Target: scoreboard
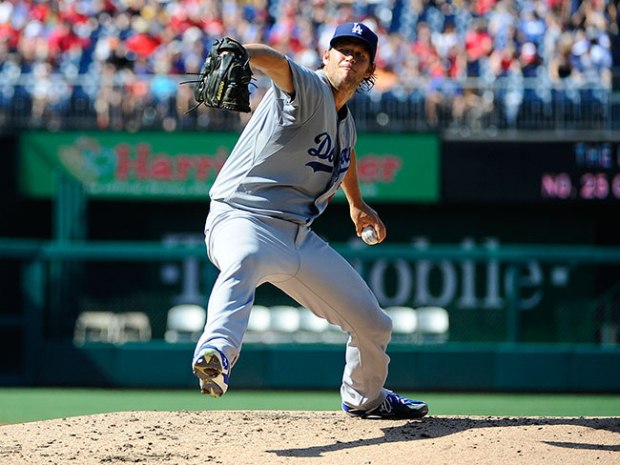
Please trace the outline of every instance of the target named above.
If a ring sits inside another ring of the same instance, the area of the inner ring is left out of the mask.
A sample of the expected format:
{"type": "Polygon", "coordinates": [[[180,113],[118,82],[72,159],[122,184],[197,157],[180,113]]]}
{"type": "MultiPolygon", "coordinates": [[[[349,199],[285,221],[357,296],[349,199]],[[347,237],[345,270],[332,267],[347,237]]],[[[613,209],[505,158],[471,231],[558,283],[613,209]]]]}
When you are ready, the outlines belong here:
{"type": "Polygon", "coordinates": [[[444,141],[442,145],[441,200],[448,203],[565,203],[620,204],[620,141],[583,141],[577,140],[557,142],[520,140],[507,142],[495,140],[468,142],[444,141]]]}

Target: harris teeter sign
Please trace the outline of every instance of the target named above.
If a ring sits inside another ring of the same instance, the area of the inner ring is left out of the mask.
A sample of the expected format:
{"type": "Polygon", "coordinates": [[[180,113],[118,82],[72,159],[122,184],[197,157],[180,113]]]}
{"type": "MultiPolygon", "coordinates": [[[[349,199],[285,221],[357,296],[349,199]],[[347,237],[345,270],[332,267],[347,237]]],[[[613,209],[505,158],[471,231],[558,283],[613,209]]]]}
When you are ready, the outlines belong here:
{"type": "MultiPolygon", "coordinates": [[[[150,132],[135,133],[71,132],[51,133],[28,132],[20,135],[20,188],[25,195],[41,198],[52,198],[54,190],[54,172],[59,170],[83,185],[88,196],[95,199],[188,200],[208,199],[208,192],[238,138],[237,133],[178,133],[150,132]]],[[[358,171],[362,192],[367,200],[434,202],[438,200],[439,142],[435,136],[370,134],[359,136],[357,145],[358,171]]],[[[341,191],[334,200],[345,199],[341,191]]]]}

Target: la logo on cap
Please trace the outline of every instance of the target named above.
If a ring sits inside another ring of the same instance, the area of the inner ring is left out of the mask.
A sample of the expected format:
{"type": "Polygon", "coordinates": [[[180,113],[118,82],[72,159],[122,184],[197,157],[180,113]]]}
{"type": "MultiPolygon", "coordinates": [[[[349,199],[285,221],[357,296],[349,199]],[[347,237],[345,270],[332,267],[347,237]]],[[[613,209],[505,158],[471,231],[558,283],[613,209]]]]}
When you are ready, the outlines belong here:
{"type": "Polygon", "coordinates": [[[357,34],[359,35],[363,35],[363,30],[359,24],[358,22],[354,23],[352,30],[352,32],[357,34]]]}

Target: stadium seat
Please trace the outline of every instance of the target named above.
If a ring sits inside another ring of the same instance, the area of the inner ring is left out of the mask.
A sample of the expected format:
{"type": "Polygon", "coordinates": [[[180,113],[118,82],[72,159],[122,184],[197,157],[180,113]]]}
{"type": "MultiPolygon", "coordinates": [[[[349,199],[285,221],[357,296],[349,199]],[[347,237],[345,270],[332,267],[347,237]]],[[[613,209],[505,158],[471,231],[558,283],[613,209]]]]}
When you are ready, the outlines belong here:
{"type": "Polygon", "coordinates": [[[268,307],[261,305],[254,305],[251,310],[248,322],[247,331],[244,340],[247,342],[266,342],[267,336],[270,329],[271,317],[270,309],[268,307]]]}
{"type": "Polygon", "coordinates": [[[85,311],[80,313],[76,321],[74,329],[74,343],[81,345],[90,342],[115,342],[118,331],[117,318],[113,312],[105,311],[85,311]]]}
{"type": "Polygon", "coordinates": [[[385,311],[390,317],[393,323],[393,340],[396,342],[412,341],[418,327],[418,319],[416,311],[414,308],[406,306],[392,306],[386,308],[385,311]]]}
{"type": "Polygon", "coordinates": [[[193,304],[182,304],[170,308],[167,315],[167,324],[164,339],[168,342],[172,343],[187,342],[196,342],[203,330],[206,320],[206,310],[202,306],[193,304]]]}
{"type": "Polygon", "coordinates": [[[270,323],[271,317],[269,308],[265,306],[259,305],[253,305],[249,318],[247,330],[255,332],[261,332],[268,331],[270,327],[270,323]]]}
{"type": "Polygon", "coordinates": [[[433,306],[427,307],[420,307],[416,309],[417,317],[417,323],[416,340],[420,343],[442,343],[448,341],[449,321],[449,317],[448,312],[445,308],[433,306]]]}
{"type": "Polygon", "coordinates": [[[293,338],[294,334],[300,329],[300,313],[297,307],[288,305],[276,305],[270,307],[270,329],[279,341],[286,341],[293,338]]]}
{"type": "Polygon", "coordinates": [[[132,341],[149,341],[151,338],[151,327],[149,318],[145,312],[128,312],[126,313],[121,313],[116,316],[117,319],[118,331],[116,342],[122,343],[132,341]]]}
{"type": "Polygon", "coordinates": [[[298,330],[300,326],[300,314],[297,307],[285,305],[270,306],[271,321],[270,328],[275,331],[287,333],[292,333],[298,330]]]}

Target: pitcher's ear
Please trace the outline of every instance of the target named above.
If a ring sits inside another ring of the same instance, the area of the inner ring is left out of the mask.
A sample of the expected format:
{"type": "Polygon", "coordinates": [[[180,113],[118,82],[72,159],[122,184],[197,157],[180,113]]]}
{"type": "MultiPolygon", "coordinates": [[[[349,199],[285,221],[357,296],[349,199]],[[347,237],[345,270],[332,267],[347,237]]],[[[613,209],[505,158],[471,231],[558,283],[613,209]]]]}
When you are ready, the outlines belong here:
{"type": "Polygon", "coordinates": [[[331,49],[328,49],[323,52],[323,64],[326,65],[329,59],[329,57],[331,49]]]}

